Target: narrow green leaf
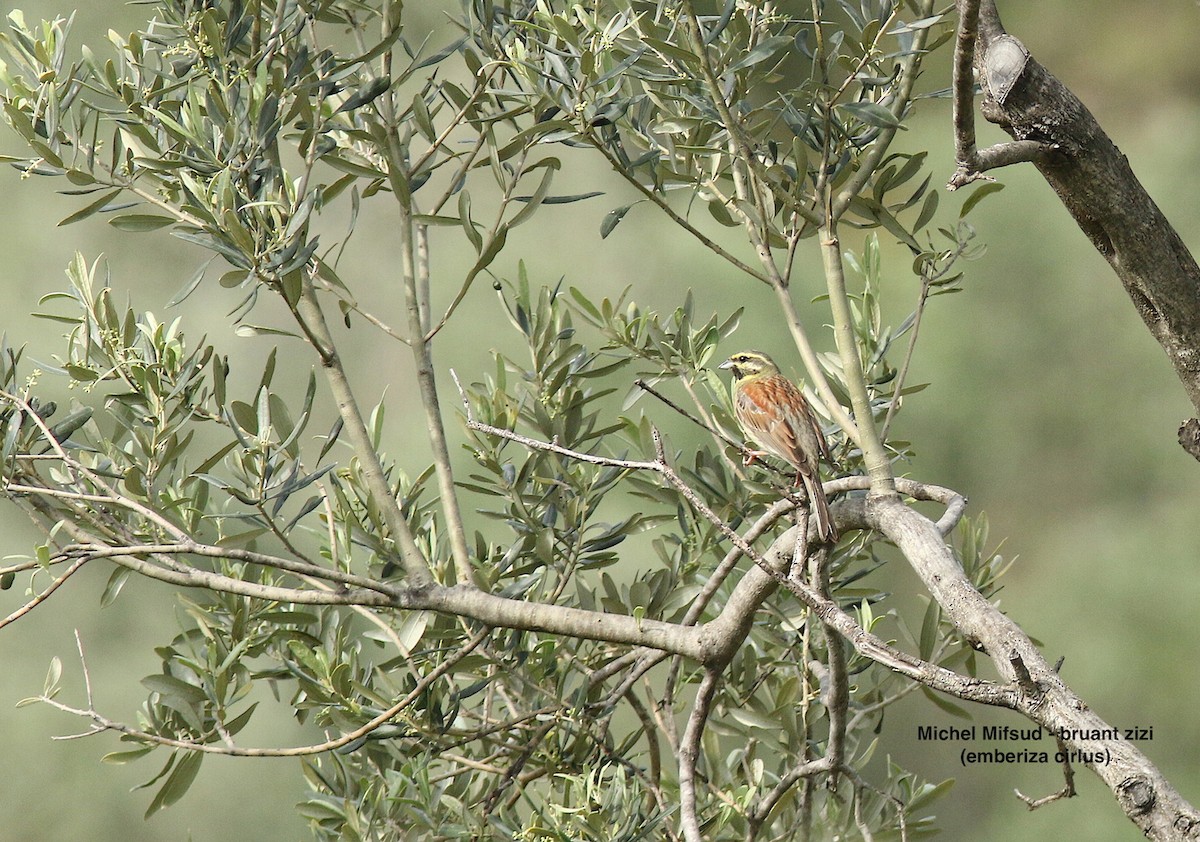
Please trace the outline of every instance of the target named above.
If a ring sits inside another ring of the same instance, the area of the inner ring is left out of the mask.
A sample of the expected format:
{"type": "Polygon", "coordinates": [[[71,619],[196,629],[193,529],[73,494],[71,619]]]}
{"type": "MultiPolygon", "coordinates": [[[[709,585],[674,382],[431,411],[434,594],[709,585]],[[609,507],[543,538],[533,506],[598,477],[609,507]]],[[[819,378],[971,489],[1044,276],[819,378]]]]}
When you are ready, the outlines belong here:
{"type": "Polygon", "coordinates": [[[50,434],[56,441],[63,442],[67,440],[91,419],[94,411],[92,407],[84,407],[70,413],[50,429],[50,434]]]}
{"type": "Polygon", "coordinates": [[[285,330],[262,325],[243,324],[235,328],[234,332],[236,336],[244,338],[259,336],[283,336],[287,337],[298,338],[298,334],[285,330]]]}
{"type": "Polygon", "coordinates": [[[249,276],[249,271],[242,269],[225,272],[218,280],[219,285],[224,288],[234,288],[240,286],[249,276]]]}
{"type": "Polygon", "coordinates": [[[56,656],[52,658],[43,687],[43,695],[49,697],[53,697],[57,692],[63,669],[61,660],[56,656]]]}
{"type": "Polygon", "coordinates": [[[362,107],[376,99],[388,90],[391,85],[391,79],[387,76],[383,76],[365,82],[341,104],[335,112],[336,114],[362,107]]]}
{"type": "MultiPolygon", "coordinates": [[[[546,196],[542,204],[551,205],[567,204],[594,198],[600,196],[605,195],[604,191],[590,191],[583,193],[577,194],[546,196]]],[[[524,197],[515,197],[519,201],[524,201],[524,197]]]]}
{"type": "Polygon", "coordinates": [[[405,72],[406,76],[417,70],[439,63],[460,49],[467,41],[470,36],[463,36],[437,52],[417,62],[405,72]]]}
{"type": "Polygon", "coordinates": [[[257,413],[253,407],[243,401],[234,400],[229,404],[229,408],[238,426],[243,430],[252,434],[260,434],[264,431],[257,428],[257,422],[258,418],[257,413]]]}
{"type": "Polygon", "coordinates": [[[321,462],[336,442],[343,428],[344,422],[340,415],[335,420],[318,455],[317,462],[321,462]]]}
{"type": "Polygon", "coordinates": [[[922,230],[932,219],[937,209],[939,202],[939,192],[935,190],[927,194],[921,208],[916,221],[913,227],[914,231],[922,230]]]}
{"type": "Polygon", "coordinates": [[[603,219],[600,228],[601,239],[605,239],[617,226],[622,221],[624,217],[638,201],[630,204],[616,208],[608,212],[603,219]]]}
{"type": "Polygon", "coordinates": [[[68,374],[75,380],[82,383],[92,382],[100,378],[100,374],[93,370],[77,364],[67,363],[64,367],[68,374]]]}
{"type": "Polygon", "coordinates": [[[981,185],[965,200],[960,210],[959,215],[960,220],[966,216],[985,198],[1004,189],[1005,184],[997,182],[989,182],[981,185]]]}
{"type": "Polygon", "coordinates": [[[106,193],[98,199],[94,201],[59,221],[56,226],[65,226],[82,220],[94,214],[99,211],[122,191],[118,189],[106,193]]]}
{"type": "Polygon", "coordinates": [[[100,601],[101,607],[107,607],[114,602],[117,597],[130,577],[132,573],[130,569],[118,566],[114,569],[107,582],[101,596],[100,601]]]}
{"type": "Polygon", "coordinates": [[[457,226],[461,225],[461,219],[457,217],[431,214],[414,214],[413,219],[415,223],[431,226],[457,226]]]}
{"type": "Polygon", "coordinates": [[[854,118],[866,124],[882,128],[900,128],[902,124],[890,110],[876,103],[865,101],[838,105],[837,108],[848,113],[854,118]]]}
{"type": "Polygon", "coordinates": [[[954,704],[935,692],[926,687],[922,686],[921,690],[928,700],[932,702],[935,706],[949,714],[958,718],[968,720],[972,719],[971,715],[963,708],[954,704]]]}
{"type": "Polygon", "coordinates": [[[936,600],[931,599],[924,616],[919,641],[919,654],[922,659],[928,660],[933,652],[936,642],[940,616],[940,607],[936,600]]]}
{"type": "Polygon", "coordinates": [[[100,762],[116,765],[122,765],[145,756],[153,750],[153,746],[144,746],[139,748],[130,750],[115,752],[111,752],[103,756],[100,762]]]}
{"type": "Polygon", "coordinates": [[[147,810],[145,816],[147,818],[162,809],[175,803],[183,797],[194,781],[202,762],[204,755],[200,752],[190,752],[182,755],[164,784],[155,796],[147,810]]]}
{"type": "Polygon", "coordinates": [[[525,198],[525,205],[509,220],[509,227],[515,227],[530,218],[546,197],[556,169],[552,167],[546,167],[541,180],[533,195],[525,198]]]}
{"type": "Polygon", "coordinates": [[[471,196],[467,190],[461,190],[458,197],[458,204],[459,216],[465,234],[474,247],[477,253],[481,251],[483,247],[482,236],[476,228],[471,216],[471,196]]]}
{"type": "Polygon", "coordinates": [[[191,295],[203,280],[206,270],[215,257],[205,261],[189,280],[171,299],[166,306],[171,308],[179,305],[191,295]]]}
{"type": "Polygon", "coordinates": [[[175,677],[167,674],[153,674],[143,678],[140,683],[153,693],[163,696],[171,696],[193,704],[203,703],[207,697],[204,689],[175,677]]]}
{"type": "Polygon", "coordinates": [[[792,46],[794,39],[790,36],[781,35],[768,37],[759,43],[744,56],[728,68],[728,72],[736,72],[772,58],[792,46]]]}
{"type": "Polygon", "coordinates": [[[357,177],[374,178],[386,178],[385,172],[357,162],[332,154],[322,156],[321,160],[335,169],[357,177]]]}

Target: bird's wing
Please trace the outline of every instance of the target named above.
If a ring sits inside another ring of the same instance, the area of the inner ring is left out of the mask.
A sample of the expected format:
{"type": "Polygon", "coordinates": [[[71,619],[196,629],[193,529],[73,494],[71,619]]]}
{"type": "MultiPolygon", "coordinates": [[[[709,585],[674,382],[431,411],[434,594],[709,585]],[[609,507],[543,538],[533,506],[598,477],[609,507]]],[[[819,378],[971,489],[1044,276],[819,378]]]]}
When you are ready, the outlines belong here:
{"type": "Polygon", "coordinates": [[[791,396],[786,393],[786,387],[780,388],[772,383],[751,383],[738,391],[736,405],[738,418],[746,433],[767,451],[797,467],[806,465],[808,461],[800,446],[786,407],[791,396]]]}
{"type": "Polygon", "coordinates": [[[798,404],[801,408],[802,423],[812,430],[819,453],[818,458],[823,457],[829,465],[836,466],[832,452],[820,424],[807,401],[798,404]]]}

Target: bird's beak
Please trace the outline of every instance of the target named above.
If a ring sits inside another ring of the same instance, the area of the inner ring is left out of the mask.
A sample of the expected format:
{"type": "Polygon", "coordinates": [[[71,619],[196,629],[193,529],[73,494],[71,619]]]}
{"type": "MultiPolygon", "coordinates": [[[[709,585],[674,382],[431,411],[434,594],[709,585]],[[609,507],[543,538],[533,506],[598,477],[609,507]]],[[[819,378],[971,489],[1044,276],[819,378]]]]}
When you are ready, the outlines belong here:
{"type": "Polygon", "coordinates": [[[722,363],[717,367],[720,369],[731,369],[733,366],[733,361],[730,359],[728,359],[722,363]]]}

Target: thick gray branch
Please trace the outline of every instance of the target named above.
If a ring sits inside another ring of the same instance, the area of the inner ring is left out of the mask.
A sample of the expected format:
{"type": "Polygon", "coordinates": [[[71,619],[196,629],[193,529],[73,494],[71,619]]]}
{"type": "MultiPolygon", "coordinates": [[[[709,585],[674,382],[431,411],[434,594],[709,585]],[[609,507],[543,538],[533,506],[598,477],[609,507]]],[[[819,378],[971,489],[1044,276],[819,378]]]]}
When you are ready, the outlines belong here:
{"type": "Polygon", "coordinates": [[[980,594],[969,582],[953,553],[932,523],[896,498],[873,498],[867,501],[867,521],[895,543],[957,628],[990,656],[998,672],[1019,688],[1016,709],[1063,741],[1083,765],[1090,767],[1109,787],[1128,817],[1152,840],[1192,839],[1200,830],[1200,813],[1182,798],[1145,755],[1093,711],[1063,681],[1021,629],[980,594]]]}
{"type": "Polygon", "coordinates": [[[1128,161],[1076,95],[1030,56],[1023,44],[1003,29],[993,0],[981,0],[974,66],[983,88],[982,114],[1017,140],[1046,150],[1030,157],[1089,239],[1118,275],[1140,316],[1167,354],[1193,405],[1200,413],[1200,268],[1184,243],[1132,171],[1128,161]]]}

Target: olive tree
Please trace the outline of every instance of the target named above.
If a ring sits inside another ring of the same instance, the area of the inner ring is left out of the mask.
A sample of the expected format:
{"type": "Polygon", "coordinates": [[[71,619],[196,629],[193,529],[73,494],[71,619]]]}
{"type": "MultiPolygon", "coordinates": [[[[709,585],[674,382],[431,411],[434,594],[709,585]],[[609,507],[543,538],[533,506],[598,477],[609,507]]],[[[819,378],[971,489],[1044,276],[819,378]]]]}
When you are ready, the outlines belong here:
{"type": "MultiPolygon", "coordinates": [[[[939,10],[928,0],[785,3],[613,0],[587,4],[469,0],[434,37],[413,29],[401,0],[159,0],[145,29],[79,53],[64,19],[34,25],[10,14],[0,78],[5,119],[29,150],[9,160],[26,174],[65,178],[75,202],[65,223],[105,217],[117,231],[193,243],[200,264],[172,302],[183,314],[168,321],[120,300],[121,281],[81,254],[44,307],[66,333],[57,365],[33,373],[16,345],[0,348],[0,460],[6,497],[46,529],[44,542],[0,574],[19,602],[1,626],[34,610],[85,564],[111,568],[105,604],[135,575],[178,586],[186,626],[155,650],[163,661],[137,714],[106,711],[60,690],[61,659],[36,700],[70,712],[125,743],[109,760],[157,759],[150,813],[182,798],[207,754],[302,757],[311,795],[299,808],[319,838],[742,839],[914,838],[933,829],[927,806],[948,788],[873,757],[886,709],[912,692],[959,713],[963,702],[1011,708],[1062,737],[1150,837],[1179,838],[1200,819],[1131,742],[1114,737],[993,598],[1005,564],[957,491],[896,474],[912,446],[891,436],[894,418],[922,387],[908,378],[926,308],[961,286],[975,231],[938,209],[940,180],[962,187],[994,166],[1031,160],[1048,169],[1079,158],[1043,121],[1004,147],[976,151],[970,126],[975,62],[991,119],[1015,104],[1033,64],[986,3],[939,10]],[[699,313],[689,294],[672,313],[639,307],[638,286],[606,297],[589,266],[564,279],[539,279],[533,262],[501,271],[510,232],[534,218],[555,236],[558,204],[591,202],[601,237],[640,215],[657,214],[728,267],[728,282],[770,289],[839,461],[824,484],[842,540],[823,544],[782,465],[751,465],[716,363],[742,344],[738,312],[699,313]],[[367,407],[342,355],[348,329],[404,346],[415,387],[392,401],[420,407],[426,437],[396,443],[381,403],[367,407]],[[928,54],[954,47],[959,165],[892,148],[897,132],[921,113],[917,82],[928,54]],[[278,349],[259,360],[188,329],[187,297],[207,283],[241,291],[231,334],[276,336],[278,349]],[[245,745],[237,736],[259,709],[247,696],[266,684],[289,715],[324,729],[324,741],[287,747],[245,745]],[[458,313],[466,298],[494,296],[510,336],[490,335],[466,371],[439,365],[437,347],[479,335],[458,313]],[[908,616],[868,576],[889,558],[909,563],[929,591],[924,615],[908,616]],[[602,161],[625,182],[625,197],[554,191],[556,176],[582,156],[602,161]],[[365,280],[344,271],[346,253],[370,249],[393,270],[387,310],[362,304],[365,280]],[[361,213],[386,215],[395,237],[383,244],[351,239],[361,213]],[[882,319],[881,298],[911,296],[911,315],[894,329],[882,319]],[[55,376],[75,387],[69,406],[56,406],[39,391],[55,376]],[[282,362],[309,373],[302,392],[276,386],[282,362]],[[912,258],[884,271],[881,238],[904,245],[912,258]],[[438,255],[471,255],[459,273],[438,255]]],[[[964,213],[997,186],[984,184],[963,205],[964,213]]]]}

